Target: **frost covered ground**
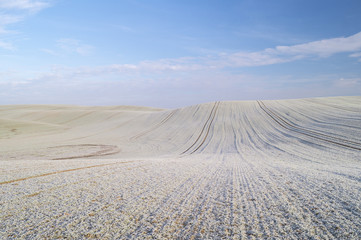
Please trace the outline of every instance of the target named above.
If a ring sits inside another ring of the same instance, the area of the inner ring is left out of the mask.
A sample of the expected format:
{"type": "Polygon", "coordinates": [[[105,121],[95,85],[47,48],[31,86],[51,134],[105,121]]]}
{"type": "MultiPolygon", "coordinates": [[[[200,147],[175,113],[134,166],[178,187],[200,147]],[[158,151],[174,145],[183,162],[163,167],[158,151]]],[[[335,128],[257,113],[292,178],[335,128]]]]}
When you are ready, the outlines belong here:
{"type": "Polygon", "coordinates": [[[338,97],[293,100],[216,102],[171,110],[126,106],[94,107],[47,105],[0,106],[0,239],[24,239],[84,238],[107,239],[121,238],[138,239],[338,239],[361,239],[361,97],[338,97]]]}

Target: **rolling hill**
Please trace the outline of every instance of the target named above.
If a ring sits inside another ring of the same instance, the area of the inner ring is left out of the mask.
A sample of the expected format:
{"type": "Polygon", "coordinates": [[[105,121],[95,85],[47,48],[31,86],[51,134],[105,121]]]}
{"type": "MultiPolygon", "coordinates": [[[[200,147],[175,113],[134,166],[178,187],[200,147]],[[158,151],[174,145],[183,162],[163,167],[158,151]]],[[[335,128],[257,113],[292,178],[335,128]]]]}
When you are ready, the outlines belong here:
{"type": "Polygon", "coordinates": [[[69,238],[192,239],[266,239],[270,238],[301,239],[311,238],[334,239],[356,239],[361,237],[361,96],[286,100],[248,101],[227,101],[207,103],[176,109],[161,109],[145,107],[117,106],[19,105],[0,106],[0,238],[69,238]]]}

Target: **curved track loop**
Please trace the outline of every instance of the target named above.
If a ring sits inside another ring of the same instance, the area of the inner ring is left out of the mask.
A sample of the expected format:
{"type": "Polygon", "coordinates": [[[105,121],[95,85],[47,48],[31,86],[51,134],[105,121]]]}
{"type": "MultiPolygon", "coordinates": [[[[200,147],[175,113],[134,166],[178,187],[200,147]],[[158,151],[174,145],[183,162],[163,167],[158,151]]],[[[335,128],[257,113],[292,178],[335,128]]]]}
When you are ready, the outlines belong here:
{"type": "Polygon", "coordinates": [[[191,154],[195,153],[204,143],[207,138],[209,134],[210,128],[211,127],[215,117],[220,104],[220,102],[215,102],[212,109],[210,114],[201,131],[198,137],[194,143],[191,146],[181,153],[182,154],[186,154],[188,151],[191,154]],[[205,134],[203,141],[202,139],[200,143],[199,141],[204,132],[205,134]],[[199,142],[198,146],[192,151],[190,151],[198,142],[199,142]],[[208,127],[206,131],[205,130],[208,125],[208,127]]]}
{"type": "Polygon", "coordinates": [[[178,109],[172,111],[160,122],[155,125],[151,128],[140,133],[130,138],[131,141],[135,141],[136,140],[153,131],[161,126],[174,116],[178,109]]]}
{"type": "Polygon", "coordinates": [[[284,128],[288,130],[296,132],[300,134],[314,138],[334,144],[344,147],[353,149],[361,151],[361,143],[359,143],[352,141],[332,136],[312,130],[307,129],[302,127],[296,126],[292,124],[270,109],[261,101],[257,101],[257,102],[261,109],[279,125],[284,128]]]}

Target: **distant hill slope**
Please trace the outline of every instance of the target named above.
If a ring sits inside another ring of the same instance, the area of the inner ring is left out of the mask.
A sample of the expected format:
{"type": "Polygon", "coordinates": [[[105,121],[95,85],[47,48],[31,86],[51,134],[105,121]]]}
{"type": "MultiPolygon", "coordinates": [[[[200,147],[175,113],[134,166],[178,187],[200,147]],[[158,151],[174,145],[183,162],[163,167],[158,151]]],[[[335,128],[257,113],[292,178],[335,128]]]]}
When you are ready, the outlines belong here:
{"type": "Polygon", "coordinates": [[[310,147],[317,150],[324,149],[339,151],[361,151],[361,97],[333,97],[331,98],[321,98],[286,100],[254,101],[234,101],[207,103],[171,110],[166,110],[142,107],[120,106],[92,107],[53,105],[17,105],[0,106],[0,159],[13,158],[50,158],[57,159],[83,157],[126,157],[172,155],[186,155],[204,153],[240,153],[251,150],[258,151],[269,149],[289,151],[296,147],[299,152],[306,151],[310,147]],[[58,151],[49,151],[49,149],[58,149],[58,151]]]}

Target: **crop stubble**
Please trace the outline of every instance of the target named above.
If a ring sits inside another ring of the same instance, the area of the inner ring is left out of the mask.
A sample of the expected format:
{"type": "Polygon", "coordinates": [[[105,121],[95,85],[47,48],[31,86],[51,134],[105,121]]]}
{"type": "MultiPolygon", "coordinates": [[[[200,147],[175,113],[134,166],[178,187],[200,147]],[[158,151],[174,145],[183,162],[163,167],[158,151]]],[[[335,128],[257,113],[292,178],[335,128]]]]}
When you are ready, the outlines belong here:
{"type": "Polygon", "coordinates": [[[72,119],[68,109],[58,107],[43,109],[24,108],[21,113],[19,109],[5,109],[0,118],[16,119],[20,114],[24,121],[42,120],[36,124],[40,131],[35,133],[19,129],[20,134],[2,139],[0,143],[8,148],[1,149],[0,216],[0,238],[111,238],[150,239],[154,238],[205,239],[213,238],[236,239],[276,238],[299,239],[313,238],[328,239],[356,239],[361,237],[361,161],[361,109],[357,103],[361,102],[359,97],[281,101],[218,102],[188,107],[166,112],[157,110],[126,112],[121,108],[83,110],[72,119]],[[65,119],[55,123],[68,125],[69,131],[55,132],[38,126],[51,123],[55,115],[65,119]],[[79,146],[74,157],[65,152],[54,158],[54,149],[68,151],[65,146],[79,146]],[[20,147],[31,136],[35,136],[31,147],[20,147]],[[42,152],[41,160],[31,156],[34,151],[42,152]]]}

